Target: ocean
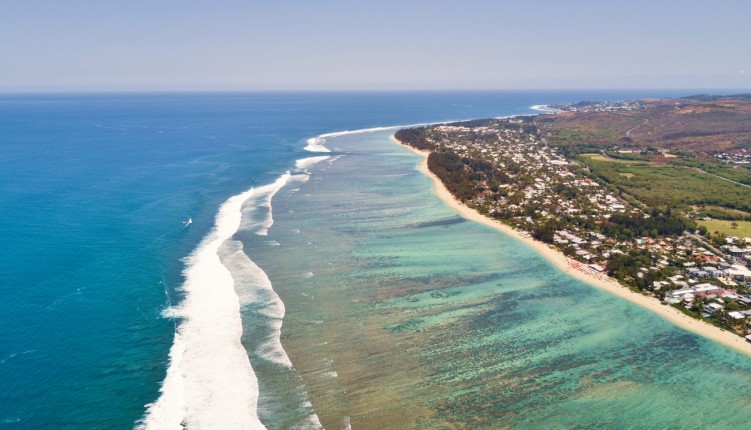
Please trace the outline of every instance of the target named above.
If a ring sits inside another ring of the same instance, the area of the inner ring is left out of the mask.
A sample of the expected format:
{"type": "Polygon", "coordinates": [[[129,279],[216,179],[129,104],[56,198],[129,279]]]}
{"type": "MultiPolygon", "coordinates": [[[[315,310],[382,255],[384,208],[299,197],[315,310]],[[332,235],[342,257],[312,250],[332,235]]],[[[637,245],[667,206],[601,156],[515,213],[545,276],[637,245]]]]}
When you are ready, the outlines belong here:
{"type": "Polygon", "coordinates": [[[750,419],[751,359],[677,328],[650,313],[564,275],[520,242],[458,217],[431,194],[429,180],[414,169],[419,159],[388,140],[389,126],[532,113],[531,105],[586,100],[687,95],[692,91],[530,92],[95,94],[1,95],[0,105],[0,299],[0,429],[343,428],[453,428],[469,423],[475,428],[740,427],[750,419]]]}

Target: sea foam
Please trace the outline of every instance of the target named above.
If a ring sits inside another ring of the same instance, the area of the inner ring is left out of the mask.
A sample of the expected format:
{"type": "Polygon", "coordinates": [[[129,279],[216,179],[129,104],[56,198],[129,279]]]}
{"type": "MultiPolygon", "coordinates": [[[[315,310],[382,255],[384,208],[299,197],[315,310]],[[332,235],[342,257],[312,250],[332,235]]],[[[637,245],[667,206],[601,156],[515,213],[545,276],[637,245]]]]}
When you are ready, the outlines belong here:
{"type": "Polygon", "coordinates": [[[258,235],[264,236],[268,235],[268,230],[273,224],[272,206],[271,201],[273,197],[287,182],[291,176],[290,172],[285,172],[276,182],[258,188],[252,196],[248,198],[243,206],[242,213],[242,223],[239,228],[245,231],[251,231],[258,235]],[[261,211],[266,213],[261,215],[261,211]]]}
{"type": "MultiPolygon", "coordinates": [[[[273,288],[272,284],[266,273],[244,252],[244,245],[240,240],[228,239],[218,251],[222,261],[232,274],[235,280],[235,288],[243,315],[255,324],[263,325],[266,329],[253,334],[251,356],[255,360],[260,359],[295,372],[292,364],[281,343],[281,330],[285,313],[285,305],[273,288]]],[[[243,232],[266,236],[274,222],[273,217],[272,199],[286,184],[305,182],[309,176],[308,171],[293,175],[287,172],[274,183],[256,189],[254,194],[242,205],[243,220],[239,230],[243,232]]],[[[301,400],[297,407],[309,412],[301,428],[318,429],[322,428],[318,417],[313,410],[304,390],[295,396],[301,400]]],[[[330,157],[324,156],[301,160],[296,163],[297,168],[307,168],[330,157]]],[[[276,246],[283,245],[275,241],[276,246]]]]}
{"type": "Polygon", "coordinates": [[[331,157],[329,156],[317,156],[313,157],[310,157],[297,160],[295,164],[295,167],[300,170],[305,170],[314,165],[331,157]]]}
{"type": "Polygon", "coordinates": [[[308,145],[304,149],[311,152],[332,152],[328,148],[324,146],[325,140],[322,136],[311,138],[306,141],[308,145]]]}
{"type": "MultiPolygon", "coordinates": [[[[253,352],[259,357],[287,368],[292,368],[292,363],[281,345],[280,336],[285,309],[265,272],[244,253],[242,243],[231,238],[240,229],[265,236],[273,223],[271,199],[290,180],[304,182],[309,177],[308,168],[331,157],[316,156],[298,160],[295,167],[303,173],[292,176],[288,171],[271,184],[246,191],[230,198],[220,207],[213,229],[186,260],[185,281],[182,287],[185,295],[182,303],[165,311],[165,316],[181,318],[169,353],[170,363],[157,400],[146,406],[146,415],[135,427],[140,430],[181,430],[185,428],[210,429],[265,429],[258,416],[259,385],[247,353],[240,341],[242,334],[241,308],[251,308],[258,315],[268,319],[269,335],[266,339],[259,339],[253,352]]],[[[314,152],[332,152],[323,145],[325,138],[399,128],[394,126],[330,133],[309,139],[305,149],[314,152]]],[[[317,415],[313,413],[306,419],[306,427],[322,428],[317,415]]]]}
{"type": "MultiPolygon", "coordinates": [[[[280,337],[285,308],[265,272],[244,253],[242,242],[231,238],[241,228],[260,235],[266,235],[273,222],[271,199],[291,179],[303,179],[286,172],[274,182],[231,197],[219,209],[214,228],[186,260],[185,281],[182,287],[185,297],[182,303],[165,311],[165,316],[181,318],[170,353],[170,364],[157,401],[148,405],[146,415],[137,425],[136,429],[151,430],[195,428],[200,429],[265,429],[258,416],[259,385],[247,353],[240,341],[242,334],[241,308],[251,307],[255,314],[268,320],[269,334],[265,339],[257,339],[253,353],[267,361],[292,369],[292,364],[281,344],[280,337]],[[259,219],[252,215],[244,217],[244,207],[267,212],[259,219]]],[[[321,428],[318,418],[313,412],[306,420],[310,428],[321,428]]],[[[316,160],[304,161],[300,166],[304,168],[329,157],[310,157],[316,160]]]]}
{"type": "Polygon", "coordinates": [[[346,135],[359,134],[381,131],[396,130],[401,128],[421,126],[427,124],[423,123],[421,124],[417,124],[393,126],[376,127],[356,130],[348,130],[322,134],[316,137],[310,138],[306,141],[307,145],[304,149],[311,152],[331,152],[331,150],[324,145],[326,142],[327,138],[337,137],[346,135]]]}
{"type": "MultiPolygon", "coordinates": [[[[218,252],[221,245],[236,233],[241,223],[243,203],[255,194],[255,190],[251,189],[227,200],[219,209],[214,228],[186,260],[185,281],[182,288],[186,296],[179,306],[171,310],[170,314],[181,318],[170,353],[170,364],[157,401],[147,406],[147,414],[136,428],[148,430],[195,428],[204,429],[265,429],[257,415],[258,383],[247,354],[240,341],[242,330],[239,298],[235,291],[235,282],[229,270],[222,264],[218,252]]],[[[269,186],[276,189],[281,188],[288,178],[288,173],[269,186]]]]}
{"type": "Polygon", "coordinates": [[[563,112],[562,110],[554,108],[552,108],[547,105],[534,105],[530,107],[530,109],[538,111],[545,113],[558,113],[563,112]]]}

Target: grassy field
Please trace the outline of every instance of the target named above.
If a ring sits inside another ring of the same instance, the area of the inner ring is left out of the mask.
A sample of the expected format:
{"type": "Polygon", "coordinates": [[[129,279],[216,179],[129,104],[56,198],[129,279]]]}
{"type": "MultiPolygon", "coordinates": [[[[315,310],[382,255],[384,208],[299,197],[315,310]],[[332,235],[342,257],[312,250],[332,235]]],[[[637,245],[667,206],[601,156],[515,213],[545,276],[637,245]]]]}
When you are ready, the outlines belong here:
{"type": "Polygon", "coordinates": [[[659,164],[622,160],[614,160],[591,154],[578,158],[589,167],[593,174],[636,198],[650,207],[684,207],[688,205],[706,206],[711,205],[751,212],[751,188],[731,183],[715,176],[702,173],[693,168],[678,166],[671,164],[659,164]]]}
{"type": "MultiPolygon", "coordinates": [[[[673,167],[686,167],[704,170],[712,174],[740,183],[751,185],[751,170],[740,167],[734,167],[721,162],[713,161],[688,161],[682,160],[673,164],[673,167]]],[[[584,153],[579,155],[580,159],[586,163],[593,162],[612,163],[633,166],[665,167],[665,163],[654,163],[647,161],[620,159],[611,157],[598,153],[584,153]]],[[[628,173],[623,175],[631,177],[628,173]]]]}
{"type": "Polygon", "coordinates": [[[641,161],[618,159],[613,158],[604,156],[598,153],[587,153],[579,155],[592,161],[603,162],[621,164],[631,165],[638,164],[648,164],[641,161]]]}
{"type": "Polygon", "coordinates": [[[734,166],[719,161],[707,160],[700,160],[702,161],[682,159],[676,161],[676,164],[688,167],[692,167],[706,171],[711,174],[713,174],[730,180],[748,185],[751,185],[751,171],[748,167],[734,166]]]}
{"type": "Polygon", "coordinates": [[[709,205],[706,205],[701,208],[695,207],[693,209],[705,213],[699,217],[706,217],[714,219],[727,220],[740,220],[748,218],[751,219],[751,213],[749,212],[709,205]]]}
{"type": "Polygon", "coordinates": [[[716,220],[709,220],[707,221],[697,221],[698,224],[706,226],[709,232],[713,232],[717,231],[728,236],[751,237],[751,222],[745,221],[735,221],[738,226],[734,230],[732,227],[732,221],[716,220]]]}

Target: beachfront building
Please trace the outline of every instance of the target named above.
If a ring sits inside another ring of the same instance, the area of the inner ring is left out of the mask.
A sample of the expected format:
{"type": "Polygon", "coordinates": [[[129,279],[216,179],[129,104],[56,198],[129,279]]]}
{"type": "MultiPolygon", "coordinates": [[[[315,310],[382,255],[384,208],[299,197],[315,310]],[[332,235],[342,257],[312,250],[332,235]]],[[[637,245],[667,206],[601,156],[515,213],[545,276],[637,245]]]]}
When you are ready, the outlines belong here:
{"type": "Polygon", "coordinates": [[[575,160],[567,158],[560,149],[548,144],[531,118],[494,119],[427,127],[421,131],[422,142],[433,146],[433,167],[445,172],[444,183],[459,200],[482,213],[497,219],[519,230],[522,235],[546,242],[565,254],[576,267],[595,277],[607,275],[671,303],[678,303],[702,315],[725,315],[717,307],[731,306],[730,311],[746,312],[751,306],[750,286],[751,273],[745,265],[751,250],[744,242],[730,242],[721,252],[689,232],[681,221],[629,201],[618,190],[603,183],[575,160]],[[658,227],[670,222],[677,228],[659,232],[658,227]],[[702,304],[709,297],[715,305],[702,304]]]}

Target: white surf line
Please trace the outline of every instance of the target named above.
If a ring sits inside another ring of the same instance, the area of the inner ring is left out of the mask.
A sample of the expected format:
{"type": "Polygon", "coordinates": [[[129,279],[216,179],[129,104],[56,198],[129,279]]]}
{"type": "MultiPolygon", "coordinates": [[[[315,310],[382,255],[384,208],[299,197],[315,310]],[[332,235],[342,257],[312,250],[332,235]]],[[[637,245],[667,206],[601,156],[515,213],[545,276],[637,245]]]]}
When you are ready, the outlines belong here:
{"type": "MultiPolygon", "coordinates": [[[[240,315],[240,300],[235,290],[232,275],[219,259],[218,251],[220,246],[237,232],[242,220],[242,204],[254,194],[253,188],[230,198],[221,205],[213,229],[186,260],[185,281],[182,288],[186,296],[181,304],[164,312],[166,316],[181,318],[169,355],[170,363],[160,390],[160,397],[153,403],[146,405],[146,414],[134,427],[139,430],[227,429],[266,429],[257,416],[257,406],[259,393],[258,382],[245,349],[240,342],[242,323],[240,315]]],[[[308,145],[304,149],[311,152],[332,152],[323,145],[325,138],[347,135],[466,121],[461,119],[436,122],[378,127],[321,134],[315,138],[308,139],[308,145]]],[[[288,356],[279,343],[279,348],[272,347],[266,357],[278,363],[291,366],[288,356]]],[[[330,157],[320,156],[298,160],[296,168],[303,170],[330,157]]],[[[277,189],[268,197],[269,201],[290,177],[289,171],[270,186],[277,189]]],[[[271,314],[281,315],[276,332],[280,330],[284,309],[283,304],[279,298],[280,308],[269,309],[271,314]]],[[[310,425],[320,426],[317,416],[313,414],[309,418],[310,425]]],[[[278,299],[269,281],[269,288],[278,299]]],[[[265,285],[260,289],[269,292],[265,285]]]]}
{"type": "MultiPolygon", "coordinates": [[[[230,267],[236,281],[235,288],[239,298],[241,308],[250,307],[255,314],[265,319],[270,334],[262,339],[254,339],[253,354],[267,361],[294,371],[294,367],[281,342],[281,330],[286,310],[283,302],[274,289],[271,281],[266,274],[243,250],[243,242],[230,239],[225,242],[223,247],[230,252],[223,255],[223,261],[230,267]]],[[[328,156],[318,156],[297,160],[295,166],[303,172],[294,176],[287,172],[274,183],[256,189],[256,193],[243,204],[252,211],[257,208],[264,208],[268,210],[261,220],[254,219],[252,214],[244,213],[240,230],[249,232],[262,236],[268,235],[268,231],[274,223],[272,199],[283,187],[291,182],[305,182],[309,176],[308,167],[332,157],[328,156]]],[[[322,425],[307,396],[307,391],[301,393],[302,402],[299,407],[310,411],[302,428],[321,429],[322,425]]]]}
{"type": "MultiPolygon", "coordinates": [[[[418,124],[396,126],[384,126],[361,129],[340,131],[321,134],[316,137],[307,139],[307,145],[304,149],[311,152],[331,152],[331,150],[324,145],[327,138],[335,137],[352,134],[358,134],[371,132],[384,131],[397,128],[413,127],[417,126],[428,125],[428,123],[418,124]]],[[[446,122],[452,122],[451,120],[446,122]]]]}
{"type": "Polygon", "coordinates": [[[287,172],[278,179],[275,183],[261,187],[258,189],[256,194],[260,197],[262,197],[260,202],[253,206],[263,207],[268,209],[268,213],[264,220],[261,223],[261,228],[253,232],[256,234],[266,236],[268,235],[268,230],[273,224],[273,215],[271,201],[274,196],[287,182],[291,176],[290,172],[287,172]]]}
{"type": "Polygon", "coordinates": [[[459,121],[441,121],[443,122],[429,123],[424,123],[404,125],[386,126],[361,129],[340,131],[321,134],[316,137],[310,138],[305,141],[309,144],[303,149],[312,152],[331,152],[331,150],[324,145],[327,138],[335,137],[354,134],[358,134],[396,129],[449,123],[459,121]]]}
{"type": "MultiPolygon", "coordinates": [[[[182,287],[186,297],[179,306],[168,311],[169,315],[181,318],[170,352],[170,363],[157,401],[146,406],[146,415],[135,428],[146,430],[181,430],[185,427],[197,429],[265,429],[257,416],[258,383],[247,354],[240,341],[242,330],[239,299],[235,291],[232,275],[221,262],[218,253],[219,247],[237,232],[241,221],[241,209],[244,202],[255,193],[251,189],[228,199],[220,208],[213,229],[186,260],[185,281],[182,287]]],[[[275,184],[285,180],[289,177],[283,175],[275,184]]]]}
{"type": "Polygon", "coordinates": [[[305,171],[310,167],[320,162],[330,158],[330,156],[313,156],[315,157],[310,157],[296,160],[295,165],[296,169],[305,171]]]}
{"type": "Polygon", "coordinates": [[[546,113],[559,113],[564,112],[563,110],[552,108],[548,106],[550,105],[534,105],[530,107],[530,109],[546,113]]]}
{"type": "Polygon", "coordinates": [[[307,145],[304,149],[311,152],[332,152],[328,148],[324,146],[325,140],[322,136],[314,137],[307,140],[307,145]]]}
{"type": "MultiPolygon", "coordinates": [[[[256,349],[256,353],[267,360],[289,368],[293,366],[281,344],[280,338],[283,319],[285,315],[285,308],[283,302],[275,291],[271,282],[266,273],[250,258],[243,251],[243,243],[236,240],[229,240],[226,244],[228,248],[233,248],[227,259],[235,267],[239,269],[232,272],[238,277],[236,285],[241,307],[252,304],[259,308],[257,313],[269,319],[271,325],[273,336],[265,342],[260,342],[256,349]]],[[[269,228],[274,224],[271,201],[281,188],[294,178],[288,171],[274,183],[258,188],[256,194],[245,203],[251,208],[263,207],[269,210],[263,220],[257,221],[252,219],[244,220],[241,230],[248,231],[261,236],[267,236],[269,228]]]]}
{"type": "MultiPolygon", "coordinates": [[[[441,125],[452,123],[456,123],[475,120],[479,118],[467,118],[469,119],[446,120],[442,121],[388,126],[383,126],[368,128],[333,132],[321,134],[316,137],[306,139],[308,144],[304,149],[310,152],[324,152],[328,153],[332,151],[324,145],[327,138],[336,137],[347,135],[368,133],[381,131],[396,130],[407,128],[441,125]]],[[[516,114],[511,115],[492,117],[486,118],[505,119],[528,115],[530,114],[516,114]]],[[[535,105],[530,108],[538,111],[543,109],[534,109],[538,107],[548,106],[546,105],[535,105]]]]}

